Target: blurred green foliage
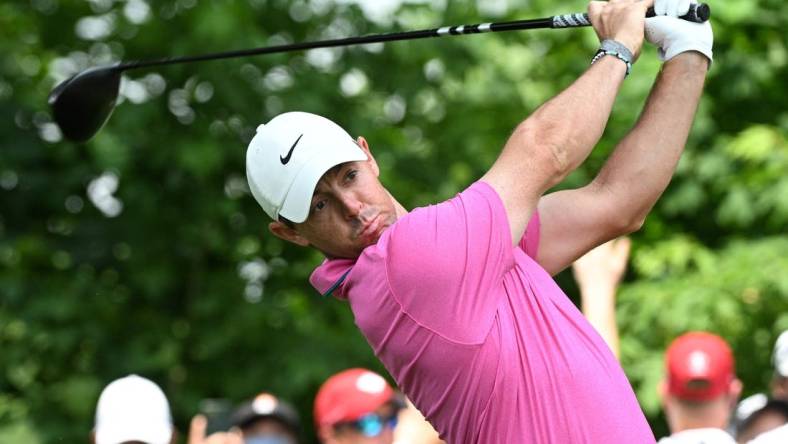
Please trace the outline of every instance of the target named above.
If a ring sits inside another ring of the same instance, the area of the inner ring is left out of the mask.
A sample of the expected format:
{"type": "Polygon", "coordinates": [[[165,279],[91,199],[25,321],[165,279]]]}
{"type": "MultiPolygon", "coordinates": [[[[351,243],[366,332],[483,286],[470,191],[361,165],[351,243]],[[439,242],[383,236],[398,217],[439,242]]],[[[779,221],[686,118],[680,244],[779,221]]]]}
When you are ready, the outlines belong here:
{"type": "MultiPolygon", "coordinates": [[[[392,30],[543,16],[584,10],[584,1],[456,1],[410,2],[387,11],[382,1],[365,11],[348,1],[198,0],[15,0],[0,5],[0,443],[82,442],[91,428],[94,405],[102,386],[117,377],[136,372],[161,383],[171,400],[177,425],[184,432],[201,399],[220,397],[238,400],[267,389],[294,401],[309,425],[312,395],[325,376],[349,366],[366,366],[382,371],[343,303],[320,298],[305,281],[320,258],[318,253],[287,247],[266,233],[267,220],[245,188],[244,153],[256,125],[285,110],[299,109],[328,115],[357,135],[366,135],[381,164],[383,181],[406,206],[415,207],[450,197],[476,179],[488,168],[513,127],[540,104],[566,86],[586,68],[597,43],[592,30],[538,31],[430,40],[185,65],[127,73],[120,105],[106,127],[86,145],[63,142],[46,106],[47,93],[57,82],[86,67],[115,61],[190,54],[392,30]]],[[[714,2],[715,60],[688,147],[671,186],[634,240],[633,265],[620,297],[622,360],[657,436],[666,432],[656,396],[663,349],[677,335],[692,328],[716,331],[733,344],[746,393],[767,390],[770,349],[778,331],[788,328],[788,88],[787,49],[788,3],[778,0],[714,2]]],[[[589,161],[562,186],[580,186],[589,180],[636,117],[659,67],[653,48],[647,48],[623,87],[604,139],[589,161]]],[[[576,292],[568,273],[557,279],[571,296],[576,292]]]]}

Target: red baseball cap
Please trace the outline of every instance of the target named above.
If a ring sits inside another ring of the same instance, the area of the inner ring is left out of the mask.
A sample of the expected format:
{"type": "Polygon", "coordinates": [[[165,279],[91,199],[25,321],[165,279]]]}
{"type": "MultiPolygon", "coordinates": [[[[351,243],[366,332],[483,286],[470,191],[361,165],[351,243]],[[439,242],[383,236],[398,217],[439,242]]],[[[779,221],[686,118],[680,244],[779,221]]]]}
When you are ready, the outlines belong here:
{"type": "Polygon", "coordinates": [[[675,339],[668,348],[666,355],[667,376],[669,393],[681,399],[696,401],[706,401],[716,398],[726,392],[735,378],[734,361],[733,355],[729,346],[723,339],[716,335],[704,332],[689,332],[675,339]]]}
{"type": "Polygon", "coordinates": [[[386,403],[394,399],[394,390],[383,377],[372,371],[360,368],[354,368],[343,371],[332,376],[320,387],[316,396],[314,408],[315,421],[318,426],[335,424],[358,419],[366,414],[371,413],[386,403]]]}

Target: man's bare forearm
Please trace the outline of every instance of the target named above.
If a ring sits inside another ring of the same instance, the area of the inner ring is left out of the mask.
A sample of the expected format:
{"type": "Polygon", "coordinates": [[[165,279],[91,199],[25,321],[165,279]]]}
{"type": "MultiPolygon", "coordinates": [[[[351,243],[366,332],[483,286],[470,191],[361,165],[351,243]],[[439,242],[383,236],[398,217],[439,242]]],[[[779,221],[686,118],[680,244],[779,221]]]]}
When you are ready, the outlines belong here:
{"type": "Polygon", "coordinates": [[[675,57],[664,65],[650,94],[645,107],[636,125],[619,144],[594,181],[615,194],[625,214],[629,216],[634,227],[640,224],[668,185],[686,143],[701,94],[708,66],[708,59],[698,52],[687,52],[675,57]]]}
{"type": "Polygon", "coordinates": [[[539,165],[517,161],[522,158],[540,160],[552,168],[545,168],[544,180],[540,184],[539,195],[554,185],[583,162],[600,138],[608,121],[615,99],[625,75],[626,67],[622,62],[612,57],[604,57],[593,66],[569,87],[535,111],[531,116],[519,125],[508,142],[502,154],[502,158],[512,157],[512,165],[521,164],[524,168],[522,177],[534,177],[535,170],[540,171],[539,165]]]}
{"type": "Polygon", "coordinates": [[[612,57],[605,57],[596,63],[601,66],[592,66],[587,74],[582,77],[569,88],[535,112],[533,116],[536,123],[543,125],[547,132],[541,135],[546,140],[550,140],[558,158],[566,167],[567,172],[574,170],[583,162],[601,137],[609,119],[612,108],[626,72],[624,63],[612,57]]]}
{"type": "MultiPolygon", "coordinates": [[[[584,161],[600,137],[608,120],[614,102],[626,72],[626,64],[609,54],[600,59],[576,81],[556,97],[546,103],[519,125],[507,142],[497,160],[482,179],[496,191],[505,207],[514,244],[519,241],[531,216],[544,192],[561,180],[584,161]]],[[[608,2],[594,1],[589,3],[589,17],[600,41],[613,40],[625,45],[636,59],[643,42],[646,11],[652,0],[608,2]]]]}
{"type": "Polygon", "coordinates": [[[619,60],[608,56],[600,60],[563,92],[545,104],[519,125],[507,142],[495,164],[481,179],[494,188],[503,201],[509,219],[513,243],[517,243],[523,234],[525,227],[541,196],[550,188],[558,183],[585,159],[602,134],[626,70],[626,65],[619,60]]]}

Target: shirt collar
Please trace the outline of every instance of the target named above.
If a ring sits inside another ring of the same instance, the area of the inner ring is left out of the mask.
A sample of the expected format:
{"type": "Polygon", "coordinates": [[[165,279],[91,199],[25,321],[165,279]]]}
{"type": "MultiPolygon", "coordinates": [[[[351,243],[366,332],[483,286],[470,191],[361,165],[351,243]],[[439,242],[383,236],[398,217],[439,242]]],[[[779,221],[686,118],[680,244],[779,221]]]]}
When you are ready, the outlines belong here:
{"type": "Polygon", "coordinates": [[[677,444],[686,443],[701,443],[706,442],[718,444],[734,444],[735,442],[731,436],[728,433],[721,429],[713,428],[699,428],[697,429],[691,429],[675,433],[670,436],[672,442],[675,440],[677,444]]]}
{"type": "Polygon", "coordinates": [[[326,259],[323,263],[316,268],[311,275],[309,280],[313,287],[323,296],[333,295],[344,300],[347,296],[342,285],[355,264],[355,260],[347,259],[326,259]]]}

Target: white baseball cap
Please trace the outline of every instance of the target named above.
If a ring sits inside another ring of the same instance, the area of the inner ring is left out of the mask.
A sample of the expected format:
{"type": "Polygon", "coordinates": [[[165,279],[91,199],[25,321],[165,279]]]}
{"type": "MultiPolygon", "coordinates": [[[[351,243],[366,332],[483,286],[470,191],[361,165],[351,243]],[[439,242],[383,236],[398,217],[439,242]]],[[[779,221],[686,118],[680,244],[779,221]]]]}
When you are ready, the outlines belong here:
{"type": "Polygon", "coordinates": [[[773,362],[775,370],[782,377],[788,378],[788,330],[781,333],[775,344],[773,355],[773,362]]]}
{"type": "Polygon", "coordinates": [[[173,430],[171,415],[168,402],[163,392],[156,384],[149,380],[136,375],[131,375],[115,380],[105,387],[99,398],[95,418],[95,444],[117,444],[129,441],[139,441],[149,444],[167,444],[171,442],[173,430]]]}
{"type": "Polygon", "coordinates": [[[269,123],[258,126],[256,134],[248,146],[246,160],[247,178],[251,192],[268,216],[275,220],[281,216],[293,222],[300,223],[307,219],[316,185],[325,172],[335,166],[346,162],[367,160],[366,154],[346,131],[330,120],[318,115],[302,112],[288,112],[276,116],[269,123]]]}

